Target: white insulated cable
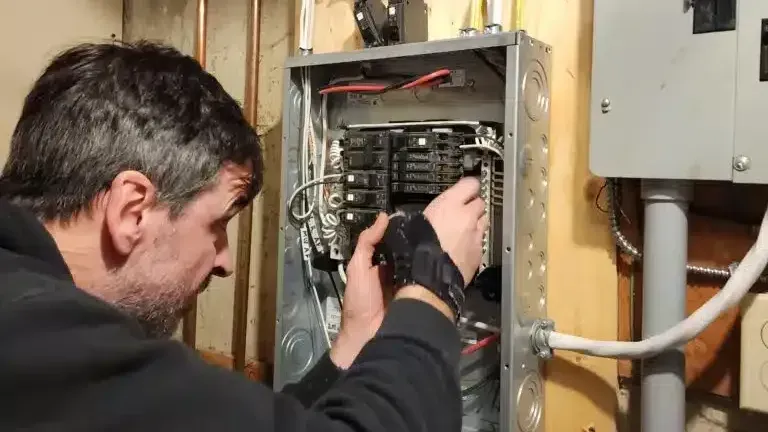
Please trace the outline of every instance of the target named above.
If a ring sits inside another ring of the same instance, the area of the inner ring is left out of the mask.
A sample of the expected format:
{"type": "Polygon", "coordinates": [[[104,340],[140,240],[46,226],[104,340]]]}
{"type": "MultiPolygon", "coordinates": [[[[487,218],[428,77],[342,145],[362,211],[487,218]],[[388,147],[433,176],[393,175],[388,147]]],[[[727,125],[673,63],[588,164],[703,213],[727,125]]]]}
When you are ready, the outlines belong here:
{"type": "Polygon", "coordinates": [[[315,7],[314,0],[302,0],[300,15],[300,20],[299,27],[300,25],[299,48],[304,51],[311,51],[312,49],[313,36],[314,32],[314,25],[315,7]]]}
{"type": "Polygon", "coordinates": [[[497,25],[501,26],[503,18],[503,4],[502,0],[487,0],[487,21],[488,25],[497,25]]]}
{"type": "Polygon", "coordinates": [[[346,285],[347,281],[347,277],[343,262],[338,264],[338,270],[339,276],[342,282],[346,285]]]}
{"type": "Polygon", "coordinates": [[[757,239],[719,293],[712,298],[687,318],[671,328],[658,335],[636,342],[597,341],[551,331],[548,335],[548,345],[550,349],[572,351],[599,357],[640,359],[654,356],[666,350],[683,345],[698,335],[725,311],[738,304],[759,278],[768,263],[768,209],[763,218],[757,239]]]}

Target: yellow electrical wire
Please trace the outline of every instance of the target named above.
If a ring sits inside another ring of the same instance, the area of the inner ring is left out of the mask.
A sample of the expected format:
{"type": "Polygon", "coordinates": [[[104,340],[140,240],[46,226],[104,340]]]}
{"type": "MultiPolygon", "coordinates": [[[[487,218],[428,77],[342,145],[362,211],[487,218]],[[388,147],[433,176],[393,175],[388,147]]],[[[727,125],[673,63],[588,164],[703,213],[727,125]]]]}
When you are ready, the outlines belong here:
{"type": "Polygon", "coordinates": [[[518,30],[523,29],[523,16],[524,6],[525,0],[515,0],[515,22],[514,29],[518,30]]]}
{"type": "Polygon", "coordinates": [[[469,27],[480,30],[484,29],[485,5],[485,0],[472,0],[470,12],[470,23],[469,27]]]}

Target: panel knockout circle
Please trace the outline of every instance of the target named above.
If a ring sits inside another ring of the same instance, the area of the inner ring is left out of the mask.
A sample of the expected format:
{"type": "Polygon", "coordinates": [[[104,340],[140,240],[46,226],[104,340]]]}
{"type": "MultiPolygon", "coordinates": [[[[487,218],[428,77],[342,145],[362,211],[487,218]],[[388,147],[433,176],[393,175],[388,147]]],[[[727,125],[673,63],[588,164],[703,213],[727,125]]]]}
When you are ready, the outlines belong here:
{"type": "Polygon", "coordinates": [[[283,359],[284,364],[291,375],[295,377],[302,376],[308,369],[312,363],[314,356],[312,337],[308,330],[301,328],[293,328],[286,333],[281,343],[283,359]]]}
{"type": "Polygon", "coordinates": [[[522,382],[518,390],[517,399],[517,421],[519,430],[523,432],[534,432],[538,427],[542,417],[542,385],[540,375],[536,372],[529,372],[522,382]]]}
{"type": "Polygon", "coordinates": [[[524,106],[527,114],[532,121],[537,121],[548,112],[549,104],[549,92],[546,74],[543,66],[538,60],[531,61],[524,75],[522,87],[524,106]]]}

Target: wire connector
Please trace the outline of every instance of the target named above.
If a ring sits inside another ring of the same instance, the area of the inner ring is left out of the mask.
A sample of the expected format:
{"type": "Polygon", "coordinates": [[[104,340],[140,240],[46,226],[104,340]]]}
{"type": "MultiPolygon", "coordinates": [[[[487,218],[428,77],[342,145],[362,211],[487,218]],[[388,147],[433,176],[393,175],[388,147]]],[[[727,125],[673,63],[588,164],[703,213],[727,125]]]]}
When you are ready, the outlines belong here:
{"type": "Polygon", "coordinates": [[[530,337],[531,346],[536,356],[544,360],[550,360],[553,356],[553,352],[549,344],[549,335],[555,328],[554,320],[546,319],[535,320],[531,328],[530,337]]]}

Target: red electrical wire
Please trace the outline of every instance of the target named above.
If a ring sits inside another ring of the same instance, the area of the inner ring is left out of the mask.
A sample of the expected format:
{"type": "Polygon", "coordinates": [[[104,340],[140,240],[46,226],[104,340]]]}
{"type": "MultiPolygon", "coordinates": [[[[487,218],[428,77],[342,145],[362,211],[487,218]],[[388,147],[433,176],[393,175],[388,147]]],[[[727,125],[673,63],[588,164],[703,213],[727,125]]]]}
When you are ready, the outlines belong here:
{"type": "Polygon", "coordinates": [[[468,355],[473,353],[485,347],[494,342],[499,338],[499,334],[494,334],[480,340],[476,343],[472,345],[465,347],[462,351],[462,355],[468,355]]]}
{"type": "Polygon", "coordinates": [[[409,89],[418,86],[426,84],[436,79],[451,75],[451,71],[447,69],[442,69],[416,79],[412,82],[400,87],[400,89],[409,89]]]}
{"type": "Polygon", "coordinates": [[[386,85],[364,84],[353,84],[349,85],[344,85],[328,87],[320,90],[319,94],[324,95],[334,93],[361,92],[378,92],[386,89],[386,85]]]}
{"type": "Polygon", "coordinates": [[[400,90],[411,89],[420,86],[430,85],[433,81],[450,75],[451,71],[448,69],[442,69],[418,78],[401,86],[389,89],[390,86],[378,84],[349,84],[329,87],[319,90],[321,95],[336,93],[361,92],[382,92],[390,90],[400,90]]]}

